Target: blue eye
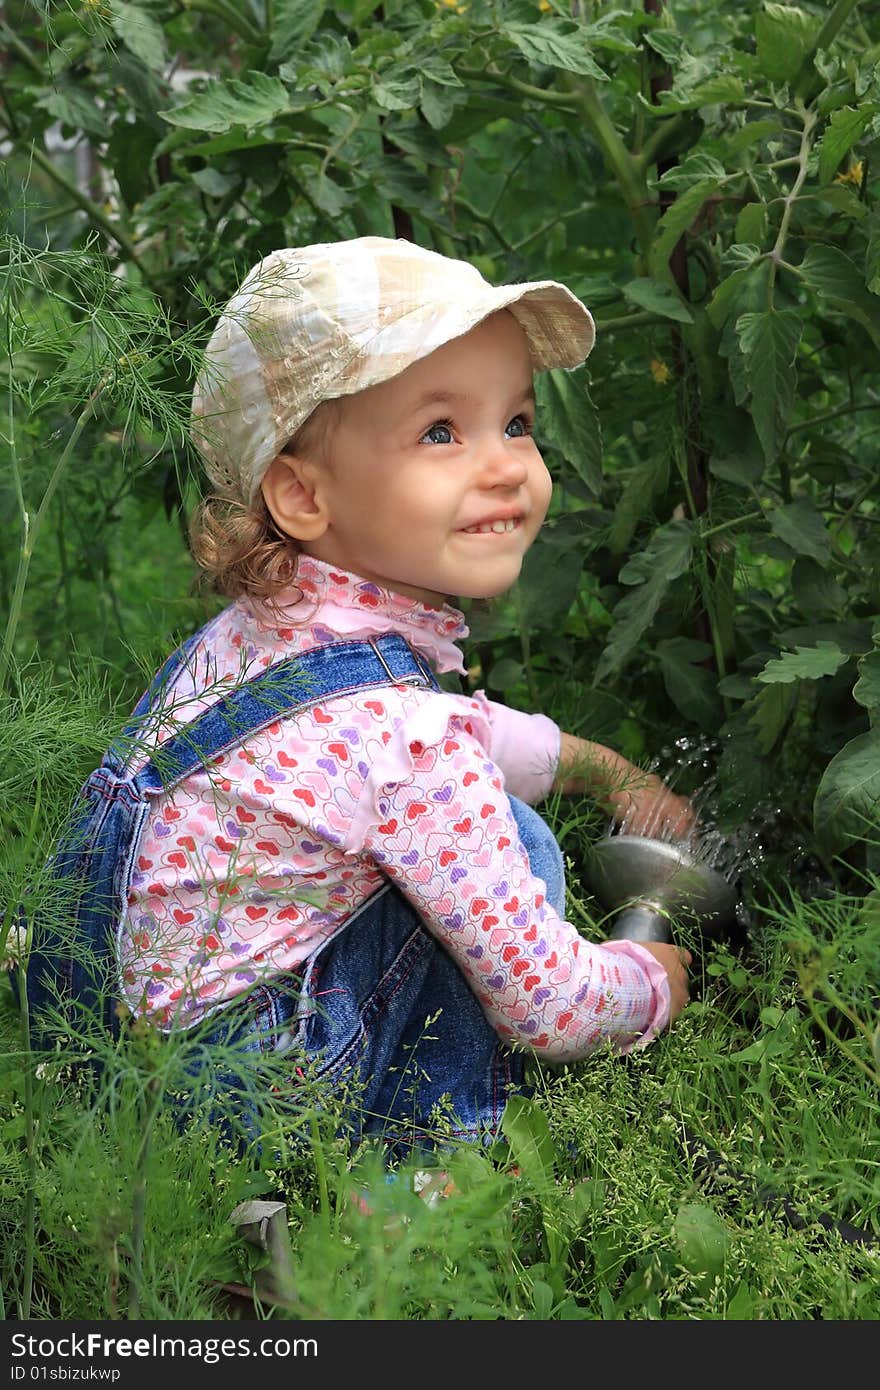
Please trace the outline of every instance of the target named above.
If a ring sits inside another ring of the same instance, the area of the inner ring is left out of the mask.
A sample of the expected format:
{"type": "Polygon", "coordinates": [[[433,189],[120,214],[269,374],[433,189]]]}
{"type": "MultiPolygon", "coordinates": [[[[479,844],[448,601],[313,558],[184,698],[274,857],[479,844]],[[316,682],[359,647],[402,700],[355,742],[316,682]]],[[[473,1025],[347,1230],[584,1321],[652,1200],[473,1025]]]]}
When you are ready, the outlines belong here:
{"type": "Polygon", "coordinates": [[[449,421],[436,421],[429,428],[422,437],[420,442],[428,442],[432,444],[451,444],[453,440],[451,425],[449,421]]]}
{"type": "Polygon", "coordinates": [[[505,432],[509,437],[517,438],[526,437],[529,433],[528,421],[521,415],[516,415],[507,425],[505,432]]]}

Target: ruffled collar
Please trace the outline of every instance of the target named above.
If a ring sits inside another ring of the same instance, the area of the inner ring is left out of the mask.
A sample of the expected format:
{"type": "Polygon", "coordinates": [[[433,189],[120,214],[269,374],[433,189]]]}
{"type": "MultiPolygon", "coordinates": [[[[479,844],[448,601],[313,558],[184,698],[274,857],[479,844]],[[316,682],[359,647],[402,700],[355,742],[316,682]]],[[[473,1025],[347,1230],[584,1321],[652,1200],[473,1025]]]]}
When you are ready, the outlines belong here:
{"type": "Polygon", "coordinates": [[[392,631],[398,632],[429,660],[438,673],[453,671],[465,673],[462,655],[456,643],[468,636],[468,628],[462,613],[450,604],[435,608],[302,553],[298,558],[295,580],[273,600],[272,605],[254,601],[250,604],[259,630],[288,640],[296,630],[307,626],[311,637],[320,643],[340,637],[366,637],[392,631]]]}

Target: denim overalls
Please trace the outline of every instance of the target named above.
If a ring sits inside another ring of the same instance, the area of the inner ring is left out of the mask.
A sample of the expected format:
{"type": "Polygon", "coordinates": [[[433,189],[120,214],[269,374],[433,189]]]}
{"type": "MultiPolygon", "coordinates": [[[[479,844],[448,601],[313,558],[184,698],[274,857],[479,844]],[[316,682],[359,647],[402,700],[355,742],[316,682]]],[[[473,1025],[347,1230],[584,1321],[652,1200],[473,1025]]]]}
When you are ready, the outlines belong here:
{"type": "MultiPolygon", "coordinates": [[[[481,1142],[494,1136],[509,1094],[522,1087],[525,1057],[501,1043],[456,963],[435,940],[404,896],[389,880],[364,902],[296,973],[268,978],[197,1026],[202,1048],[230,1045],[249,1072],[272,1053],[271,1074],[278,1075],[279,1053],[289,1058],[289,1077],[308,1075],[352,1095],[355,1104],[344,1128],[352,1140],[375,1135],[394,1153],[433,1148],[428,1133],[440,1110],[455,1117],[445,1132],[456,1139],[481,1142]]],[[[340,694],[399,682],[437,691],[434,675],[400,635],[390,634],[365,641],[340,641],[279,662],[235,688],[162,744],[136,774],[128,770],[138,733],[160,694],[200,639],[198,632],[166,662],[140,701],[122,735],[80,791],[67,830],[53,856],[52,869],[60,887],[75,887],[64,920],[37,914],[27,981],[29,1005],[37,1020],[47,1004],[98,1013],[112,1035],[120,1028],[115,943],[121,927],[138,840],[152,797],[170,791],[188,775],[270,723],[340,694]]],[[[510,798],[520,835],[534,874],[545,881],[548,901],[561,913],[564,909],[563,859],[550,829],[527,804],[510,798]]],[[[200,1111],[221,1111],[233,1095],[251,1091],[220,1065],[197,1085],[200,1111]]],[[[254,1116],[238,1114],[237,1130],[256,1140],[254,1116]]]]}

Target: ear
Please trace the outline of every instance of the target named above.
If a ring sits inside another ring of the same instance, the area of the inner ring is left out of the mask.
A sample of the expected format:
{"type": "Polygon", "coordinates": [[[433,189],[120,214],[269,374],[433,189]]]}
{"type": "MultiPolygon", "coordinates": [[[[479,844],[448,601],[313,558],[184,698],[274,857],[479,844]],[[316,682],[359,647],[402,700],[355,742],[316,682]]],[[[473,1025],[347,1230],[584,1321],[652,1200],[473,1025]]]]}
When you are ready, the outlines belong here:
{"type": "Polygon", "coordinates": [[[325,533],[329,524],[329,511],[323,498],[318,468],[309,460],[296,454],[284,452],[276,456],[267,471],[261,485],[262,494],[269,511],[280,530],[294,539],[306,542],[316,540],[325,533]]]}

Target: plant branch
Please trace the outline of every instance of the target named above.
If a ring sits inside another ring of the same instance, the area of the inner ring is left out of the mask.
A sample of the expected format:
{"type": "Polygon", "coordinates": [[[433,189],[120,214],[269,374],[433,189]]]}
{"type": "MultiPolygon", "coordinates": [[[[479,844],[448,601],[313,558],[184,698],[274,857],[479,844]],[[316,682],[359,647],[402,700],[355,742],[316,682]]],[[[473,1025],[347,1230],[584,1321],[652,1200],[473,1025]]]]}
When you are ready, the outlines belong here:
{"type": "Polygon", "coordinates": [[[63,173],[49,156],[36,145],[32,145],[28,151],[30,158],[66,192],[76,206],[86,213],[90,220],[120,247],[141,272],[145,280],[149,281],[149,276],[141,264],[135,244],[126,229],[108,217],[97,204],[63,173]]]}
{"type": "Polygon", "coordinates": [[[36,539],[42,527],[48,508],[75,447],[109,381],[105,375],[89,397],[53,470],[41,502],[32,522],[24,504],[17,467],[15,468],[17,493],[21,510],[22,538],[12,600],[0,657],[0,691],[4,688],[12,656],[15,637],[20,619],[27,577],[36,539]]]}
{"type": "Polygon", "coordinates": [[[497,83],[518,95],[572,115],[579,114],[577,109],[572,103],[568,94],[535,86],[510,75],[502,73],[491,65],[485,70],[476,70],[463,67],[459,70],[462,76],[472,81],[497,83]]]}
{"type": "Polygon", "coordinates": [[[654,201],[651,196],[638,161],[630,153],[607,113],[592,82],[585,80],[578,83],[572,82],[572,90],[577,96],[592,133],[616,177],[632,219],[643,256],[647,259],[656,219],[654,201]]]}
{"type": "Polygon", "coordinates": [[[671,321],[662,316],[649,311],[639,311],[632,314],[621,316],[603,321],[597,320],[597,329],[601,328],[603,333],[618,331],[655,324],[667,324],[671,321]]]}
{"type": "Polygon", "coordinates": [[[813,70],[813,63],[817,53],[830,47],[842,27],[858,4],[858,0],[837,0],[823,23],[813,43],[804,56],[794,83],[794,90],[803,95],[815,79],[816,75],[813,70]]]}
{"type": "Polygon", "coordinates": [[[181,8],[185,11],[200,12],[219,19],[226,23],[231,30],[248,41],[256,44],[266,42],[267,35],[263,33],[249,20],[240,7],[229,4],[224,0],[181,0],[181,8]]]}

